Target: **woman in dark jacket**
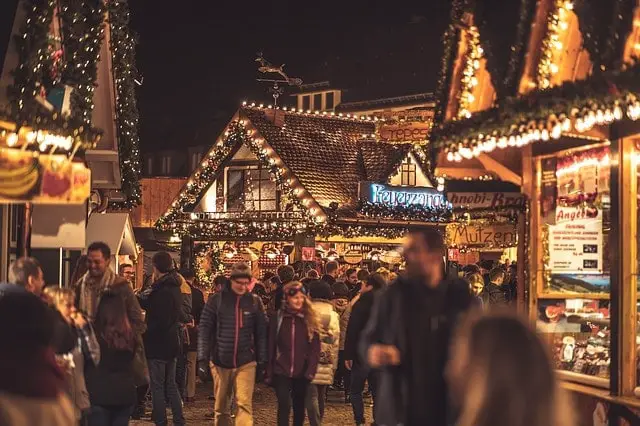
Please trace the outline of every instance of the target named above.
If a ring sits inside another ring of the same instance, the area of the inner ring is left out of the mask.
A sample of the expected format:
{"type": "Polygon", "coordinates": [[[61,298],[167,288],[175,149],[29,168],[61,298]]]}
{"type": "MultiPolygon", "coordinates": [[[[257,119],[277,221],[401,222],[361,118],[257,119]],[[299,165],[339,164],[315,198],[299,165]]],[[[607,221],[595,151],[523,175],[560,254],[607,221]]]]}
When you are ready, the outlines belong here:
{"type": "Polygon", "coordinates": [[[270,323],[269,344],[269,362],[267,366],[266,382],[275,388],[278,403],[277,420],[278,426],[289,426],[289,414],[293,404],[293,426],[302,426],[305,418],[305,400],[307,389],[316,372],[319,360],[320,352],[319,328],[318,320],[309,300],[304,293],[302,284],[298,282],[291,282],[283,287],[284,304],[282,308],[272,318],[270,323]]]}
{"type": "Polygon", "coordinates": [[[107,425],[118,426],[127,425],[134,405],[136,401],[136,388],[132,368],[136,343],[135,336],[128,318],[124,300],[119,296],[107,291],[101,298],[97,311],[95,322],[95,329],[101,353],[101,359],[98,366],[88,365],[85,374],[85,378],[91,404],[89,419],[89,426],[96,425],[107,425]]]}

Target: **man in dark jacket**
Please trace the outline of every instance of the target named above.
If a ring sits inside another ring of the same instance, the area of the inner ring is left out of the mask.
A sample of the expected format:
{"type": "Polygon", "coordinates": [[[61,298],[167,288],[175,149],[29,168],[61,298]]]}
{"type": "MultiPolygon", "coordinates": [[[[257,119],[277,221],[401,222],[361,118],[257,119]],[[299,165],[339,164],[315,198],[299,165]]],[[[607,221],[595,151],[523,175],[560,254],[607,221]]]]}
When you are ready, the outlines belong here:
{"type": "Polygon", "coordinates": [[[248,292],[247,288],[252,278],[250,267],[242,262],[233,266],[230,276],[231,282],[230,288],[216,294],[209,298],[202,313],[198,333],[198,373],[203,379],[212,362],[211,371],[214,378],[215,408],[214,425],[231,425],[231,396],[234,389],[238,408],[236,420],[236,424],[245,426],[253,424],[252,415],[252,401],[257,367],[260,372],[267,359],[267,321],[264,308],[259,297],[248,292]]]}
{"type": "Polygon", "coordinates": [[[402,424],[406,426],[446,426],[452,424],[454,420],[447,406],[447,389],[444,372],[449,353],[450,340],[461,315],[470,309],[472,301],[468,286],[463,280],[445,280],[443,258],[445,249],[442,237],[435,228],[425,228],[410,234],[405,249],[408,277],[399,278],[396,283],[376,296],[371,317],[364,332],[361,344],[361,355],[372,368],[379,369],[376,416],[376,423],[391,426],[402,424]]]}
{"type": "Polygon", "coordinates": [[[182,310],[182,297],[180,289],[181,282],[179,276],[173,269],[173,260],[168,252],[158,252],[152,258],[154,277],[154,283],[139,295],[140,304],[146,311],[146,321],[147,329],[143,337],[149,369],[153,407],[152,412],[152,419],[156,425],[167,425],[166,406],[166,399],[170,402],[174,425],[185,425],[182,409],[182,403],[176,383],[176,369],[177,357],[180,351],[179,342],[179,326],[181,322],[186,322],[182,310]]]}
{"type": "Polygon", "coordinates": [[[375,273],[369,276],[366,282],[362,282],[361,296],[353,306],[347,327],[344,348],[345,367],[351,371],[350,398],[356,425],[365,425],[363,395],[365,382],[369,383],[374,403],[374,422],[375,424],[376,383],[376,372],[369,367],[365,360],[358,356],[358,344],[370,317],[374,301],[374,295],[386,287],[386,280],[379,274],[375,273]]]}
{"type": "Polygon", "coordinates": [[[325,273],[322,277],[321,280],[325,282],[331,286],[336,282],[338,275],[339,264],[335,261],[328,261],[325,267],[325,273]]]}
{"type": "Polygon", "coordinates": [[[489,307],[500,306],[504,306],[508,305],[510,298],[510,291],[508,287],[504,285],[506,274],[504,270],[500,267],[494,267],[489,274],[489,282],[485,287],[481,295],[484,305],[489,307]]]}

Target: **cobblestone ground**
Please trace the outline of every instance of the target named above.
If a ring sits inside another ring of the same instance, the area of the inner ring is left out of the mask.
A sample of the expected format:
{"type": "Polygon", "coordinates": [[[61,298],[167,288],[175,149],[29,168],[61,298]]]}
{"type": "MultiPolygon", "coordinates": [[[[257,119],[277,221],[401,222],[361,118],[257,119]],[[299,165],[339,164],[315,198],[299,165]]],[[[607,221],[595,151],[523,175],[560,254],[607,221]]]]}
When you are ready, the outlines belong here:
{"type": "MultiPolygon", "coordinates": [[[[197,389],[195,402],[185,405],[184,413],[187,425],[212,425],[213,402],[207,398],[211,395],[210,384],[205,385],[199,384],[197,389]]],[[[277,401],[273,390],[263,385],[257,385],[254,395],[254,426],[261,426],[276,425],[276,411],[277,401]]],[[[324,426],[345,426],[354,424],[352,412],[350,404],[345,404],[342,392],[330,391],[325,411],[324,426]]],[[[143,421],[132,421],[130,425],[139,426],[153,425],[148,415],[143,421]]],[[[371,421],[371,409],[369,405],[370,399],[365,399],[366,420],[371,421]]],[[[147,410],[150,415],[150,403],[147,410]]],[[[304,425],[309,425],[307,420],[304,425]]]]}

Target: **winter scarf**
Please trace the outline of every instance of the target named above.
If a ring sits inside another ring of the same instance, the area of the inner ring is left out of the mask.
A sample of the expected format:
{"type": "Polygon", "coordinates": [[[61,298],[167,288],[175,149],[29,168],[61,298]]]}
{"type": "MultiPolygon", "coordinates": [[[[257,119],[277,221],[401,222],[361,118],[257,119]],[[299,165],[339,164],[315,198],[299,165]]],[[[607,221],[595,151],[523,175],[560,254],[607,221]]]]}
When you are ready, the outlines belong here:
{"type": "Polygon", "coordinates": [[[93,320],[96,314],[99,301],[103,292],[115,283],[117,276],[110,268],[107,268],[104,274],[99,278],[93,277],[88,272],[79,280],[79,309],[86,313],[89,318],[93,320]]]}

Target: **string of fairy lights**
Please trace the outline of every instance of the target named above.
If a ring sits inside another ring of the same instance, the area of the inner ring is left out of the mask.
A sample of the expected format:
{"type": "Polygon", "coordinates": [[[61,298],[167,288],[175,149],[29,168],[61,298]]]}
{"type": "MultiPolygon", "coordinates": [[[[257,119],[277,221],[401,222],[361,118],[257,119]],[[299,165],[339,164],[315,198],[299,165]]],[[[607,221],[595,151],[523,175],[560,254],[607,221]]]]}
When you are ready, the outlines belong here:
{"type": "Polygon", "coordinates": [[[140,175],[140,158],[138,128],[138,114],[135,95],[135,81],[137,74],[135,63],[135,37],[129,29],[129,15],[128,2],[124,0],[93,1],[89,0],[28,0],[21,3],[25,9],[25,21],[16,40],[19,64],[13,72],[13,82],[8,89],[10,108],[5,117],[15,122],[18,128],[26,126],[29,130],[18,144],[19,136],[23,133],[18,130],[6,134],[7,145],[26,147],[30,145],[39,147],[55,145],[57,149],[70,151],[79,147],[83,150],[94,148],[103,131],[92,126],[92,117],[98,65],[101,47],[105,32],[105,22],[109,25],[110,37],[110,49],[116,96],[115,117],[124,201],[112,206],[121,208],[132,208],[141,202],[140,175]],[[69,113],[45,110],[36,99],[45,97],[51,88],[70,90],[70,106],[69,113]],[[55,13],[60,19],[62,37],[50,34],[55,13]],[[58,52],[53,50],[56,60],[52,59],[52,41],[59,41],[62,60],[58,60],[58,52]]]}
{"type": "Polygon", "coordinates": [[[471,114],[471,106],[476,99],[473,93],[474,89],[478,84],[478,79],[476,75],[481,65],[481,61],[483,57],[483,50],[480,44],[479,32],[477,27],[472,26],[465,32],[466,38],[466,50],[459,94],[459,104],[457,114],[458,119],[470,118],[471,114]]]}
{"type": "Polygon", "coordinates": [[[537,83],[538,88],[545,89],[551,86],[553,77],[559,72],[559,67],[558,62],[561,58],[563,49],[562,37],[562,33],[568,29],[568,20],[569,14],[573,9],[573,2],[565,0],[555,0],[553,8],[547,16],[547,29],[541,45],[542,45],[540,59],[538,64],[537,83]]]}

